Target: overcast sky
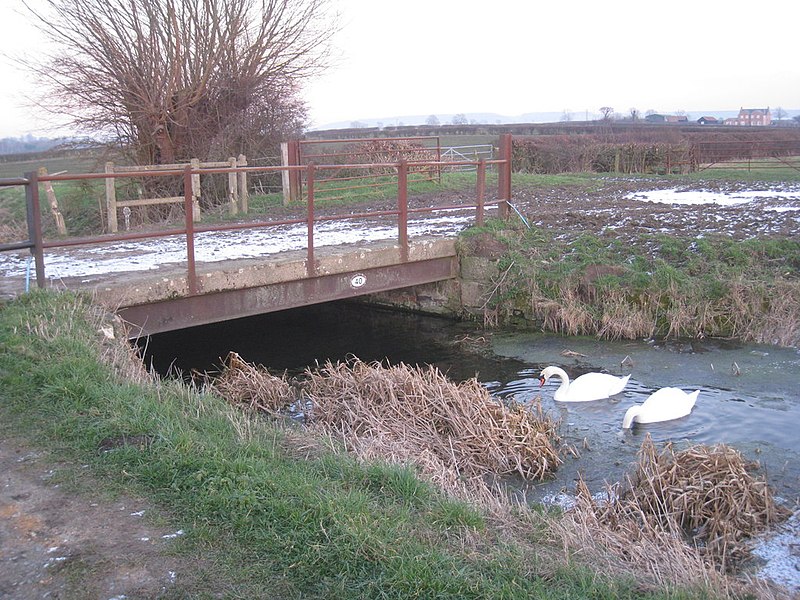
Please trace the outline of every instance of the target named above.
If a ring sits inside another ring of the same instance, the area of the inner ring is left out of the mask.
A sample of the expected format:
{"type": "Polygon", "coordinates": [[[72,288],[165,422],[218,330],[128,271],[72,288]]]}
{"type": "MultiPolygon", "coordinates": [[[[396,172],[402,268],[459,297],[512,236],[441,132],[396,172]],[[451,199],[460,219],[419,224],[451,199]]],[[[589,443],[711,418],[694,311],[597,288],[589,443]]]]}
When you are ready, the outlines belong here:
{"type": "MultiPolygon", "coordinates": [[[[341,32],[335,37],[337,64],[324,76],[308,85],[305,93],[314,127],[337,121],[380,119],[417,115],[489,112],[512,116],[530,112],[573,112],[577,119],[606,105],[625,115],[633,108],[668,113],[683,111],[698,118],[700,111],[764,107],[800,110],[800,64],[796,48],[800,1],[779,0],[741,5],[720,0],[676,0],[660,3],[627,0],[546,2],[531,0],[461,0],[455,3],[438,0],[332,0],[341,13],[341,32]]],[[[24,107],[24,97],[35,84],[0,57],[0,136],[44,133],[37,126],[37,111],[24,107]]],[[[0,53],[36,53],[39,39],[25,19],[15,13],[23,7],[19,0],[0,0],[0,53]]]]}

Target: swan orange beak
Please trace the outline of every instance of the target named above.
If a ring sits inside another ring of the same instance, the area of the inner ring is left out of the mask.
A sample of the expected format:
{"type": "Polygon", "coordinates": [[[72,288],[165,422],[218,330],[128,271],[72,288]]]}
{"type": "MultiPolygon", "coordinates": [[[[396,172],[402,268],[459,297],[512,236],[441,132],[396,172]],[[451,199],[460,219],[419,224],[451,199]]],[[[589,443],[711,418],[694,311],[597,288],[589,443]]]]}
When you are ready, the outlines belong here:
{"type": "Polygon", "coordinates": [[[543,376],[541,376],[538,378],[540,383],[540,387],[542,387],[545,383],[546,380],[545,379],[543,376]]]}

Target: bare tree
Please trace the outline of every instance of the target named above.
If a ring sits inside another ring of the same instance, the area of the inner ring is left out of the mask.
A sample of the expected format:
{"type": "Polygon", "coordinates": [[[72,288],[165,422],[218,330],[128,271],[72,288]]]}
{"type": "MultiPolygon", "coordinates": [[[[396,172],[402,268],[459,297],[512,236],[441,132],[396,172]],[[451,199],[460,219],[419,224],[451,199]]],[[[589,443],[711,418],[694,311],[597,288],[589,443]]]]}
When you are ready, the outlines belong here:
{"type": "Polygon", "coordinates": [[[458,113],[453,116],[451,122],[454,125],[463,125],[468,123],[468,119],[464,113],[458,113]]]}
{"type": "Polygon", "coordinates": [[[779,121],[783,120],[784,119],[788,116],[786,111],[781,107],[776,107],[774,110],[775,119],[779,121]]]}
{"type": "Polygon", "coordinates": [[[572,112],[568,109],[564,109],[560,118],[561,122],[568,122],[572,121],[572,112]]]}
{"type": "Polygon", "coordinates": [[[614,111],[615,110],[611,107],[606,106],[599,108],[601,115],[602,113],[602,118],[604,121],[608,121],[612,119],[614,111]]]}
{"type": "Polygon", "coordinates": [[[306,108],[299,95],[301,82],[326,67],[330,37],[335,31],[325,22],[328,0],[60,0],[43,0],[43,10],[27,6],[56,50],[41,62],[27,65],[49,89],[45,105],[54,112],[69,115],[76,130],[103,135],[131,150],[135,160],[146,163],[169,163],[190,158],[222,158],[251,149],[252,145],[265,139],[273,141],[305,124],[306,108]]]}
{"type": "Polygon", "coordinates": [[[633,107],[629,109],[629,113],[631,121],[635,122],[639,120],[640,118],[640,112],[637,108],[633,107]]]}
{"type": "Polygon", "coordinates": [[[425,124],[432,127],[437,127],[440,125],[440,121],[436,115],[432,114],[426,120],[425,124]]]}

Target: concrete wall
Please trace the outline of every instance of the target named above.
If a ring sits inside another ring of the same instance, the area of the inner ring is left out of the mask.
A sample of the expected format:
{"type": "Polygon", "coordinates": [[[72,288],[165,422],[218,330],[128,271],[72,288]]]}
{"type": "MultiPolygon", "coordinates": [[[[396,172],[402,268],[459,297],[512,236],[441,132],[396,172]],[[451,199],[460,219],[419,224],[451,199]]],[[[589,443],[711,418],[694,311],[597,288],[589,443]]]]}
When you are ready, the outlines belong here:
{"type": "Polygon", "coordinates": [[[384,292],[364,297],[363,301],[372,304],[425,313],[453,317],[484,319],[484,311],[499,274],[497,257],[470,255],[459,256],[459,276],[455,279],[384,292]]]}

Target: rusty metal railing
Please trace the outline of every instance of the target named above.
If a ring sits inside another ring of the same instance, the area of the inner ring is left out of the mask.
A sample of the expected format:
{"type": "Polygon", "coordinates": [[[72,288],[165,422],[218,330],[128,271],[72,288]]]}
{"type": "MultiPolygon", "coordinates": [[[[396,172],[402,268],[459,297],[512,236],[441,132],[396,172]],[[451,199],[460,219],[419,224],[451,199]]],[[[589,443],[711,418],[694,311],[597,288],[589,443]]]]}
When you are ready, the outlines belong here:
{"type": "Polygon", "coordinates": [[[32,171],[21,178],[0,179],[0,187],[25,186],[25,191],[29,240],[0,244],[0,251],[30,250],[35,262],[36,283],[42,289],[46,284],[44,250],[110,242],[139,240],[184,235],[186,240],[187,286],[190,295],[198,295],[198,281],[195,256],[195,236],[200,233],[273,227],[306,223],[307,227],[307,277],[316,276],[314,233],[314,224],[325,221],[396,217],[398,225],[398,242],[403,263],[408,260],[408,222],[409,214],[474,208],[476,224],[483,225],[486,207],[497,206],[502,217],[508,216],[508,203],[511,198],[511,135],[504,135],[500,145],[500,158],[491,160],[481,159],[477,161],[447,161],[446,166],[474,165],[476,174],[475,202],[471,203],[412,208],[408,206],[409,171],[413,168],[442,165],[441,161],[406,161],[366,164],[282,166],[197,169],[190,165],[181,170],[153,172],[99,173],[44,175],[32,171]],[[185,218],[183,227],[136,232],[130,232],[52,240],[44,240],[39,187],[39,183],[50,182],[93,180],[119,178],[170,177],[181,176],[183,180],[185,218]],[[199,224],[193,219],[194,201],[192,177],[198,174],[287,171],[301,171],[305,176],[307,191],[306,214],[301,218],[278,220],[262,220],[217,224],[199,224]],[[334,215],[317,215],[315,211],[315,177],[319,169],[345,168],[350,169],[369,169],[392,167],[397,171],[397,205],[394,209],[334,215]],[[486,171],[488,166],[496,166],[498,173],[497,197],[491,201],[486,200],[486,171]]]}
{"type": "MultiPolygon", "coordinates": [[[[316,181],[319,185],[317,191],[319,195],[324,194],[327,199],[339,199],[356,190],[368,191],[377,188],[387,188],[394,185],[396,181],[387,181],[384,168],[363,169],[356,175],[344,168],[326,170],[323,165],[345,167],[340,163],[355,164],[373,164],[399,162],[404,160],[417,166],[408,172],[409,181],[441,181],[442,150],[439,136],[415,136],[411,137],[387,137],[350,139],[346,140],[328,139],[294,140],[290,142],[287,154],[288,164],[306,165],[312,163],[317,164],[320,175],[316,181]]],[[[299,173],[291,185],[295,189],[288,195],[298,199],[304,197],[305,178],[299,173]]]]}

